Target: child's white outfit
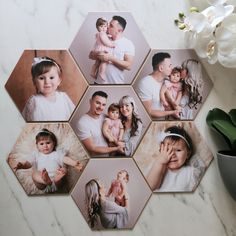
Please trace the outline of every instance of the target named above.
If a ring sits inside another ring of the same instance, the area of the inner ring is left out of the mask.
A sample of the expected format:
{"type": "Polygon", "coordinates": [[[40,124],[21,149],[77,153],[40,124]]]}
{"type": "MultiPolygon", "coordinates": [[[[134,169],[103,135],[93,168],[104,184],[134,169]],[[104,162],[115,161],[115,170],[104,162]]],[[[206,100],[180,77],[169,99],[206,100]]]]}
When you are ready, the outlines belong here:
{"type": "Polygon", "coordinates": [[[33,167],[35,167],[36,170],[41,171],[45,168],[47,171],[50,178],[53,179],[55,176],[56,170],[61,167],[63,166],[63,159],[65,155],[65,152],[61,150],[57,150],[48,154],[44,154],[38,151],[33,152],[32,157],[31,155],[30,161],[33,167]]]}
{"type": "Polygon", "coordinates": [[[113,120],[107,117],[106,119],[105,117],[105,122],[109,123],[108,124],[109,129],[111,133],[117,140],[119,139],[120,129],[124,128],[123,127],[122,123],[120,119],[113,120]]]}
{"type": "Polygon", "coordinates": [[[72,113],[75,108],[75,106],[71,100],[65,92],[62,92],[56,91],[55,95],[56,97],[55,101],[49,101],[44,95],[40,94],[32,95],[28,100],[23,110],[22,114],[26,121],[65,121],[69,119],[72,113]]]}
{"type": "Polygon", "coordinates": [[[168,169],[164,177],[161,187],[159,189],[155,189],[159,192],[173,192],[173,191],[177,192],[188,191],[192,191],[196,183],[196,180],[194,172],[197,169],[191,166],[182,166],[179,170],[173,171],[168,169]]]}

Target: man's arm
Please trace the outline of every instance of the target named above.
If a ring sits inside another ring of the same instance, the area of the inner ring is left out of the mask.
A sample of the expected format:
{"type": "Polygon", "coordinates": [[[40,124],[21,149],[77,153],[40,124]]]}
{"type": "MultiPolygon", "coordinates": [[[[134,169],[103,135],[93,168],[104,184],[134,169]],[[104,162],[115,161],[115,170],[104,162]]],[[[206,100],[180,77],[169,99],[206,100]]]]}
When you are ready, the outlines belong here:
{"type": "Polygon", "coordinates": [[[142,101],[143,104],[149,114],[150,115],[154,118],[160,118],[170,115],[177,115],[177,116],[179,115],[179,111],[177,110],[166,111],[158,110],[154,110],[151,108],[152,104],[152,100],[148,100],[146,101],[142,101]]]}
{"type": "MultiPolygon", "coordinates": [[[[104,62],[110,62],[115,66],[119,68],[121,70],[131,70],[131,67],[133,63],[134,56],[125,54],[124,56],[124,60],[120,60],[116,58],[112,55],[108,53],[100,53],[99,55],[98,53],[96,58],[104,62]]],[[[91,57],[90,59],[92,59],[91,57]]]]}
{"type": "Polygon", "coordinates": [[[86,148],[89,152],[89,153],[94,155],[99,154],[106,154],[116,151],[120,150],[120,149],[119,145],[118,147],[110,147],[100,146],[96,146],[93,141],[92,138],[88,138],[86,139],[85,139],[81,141],[86,148]]]}

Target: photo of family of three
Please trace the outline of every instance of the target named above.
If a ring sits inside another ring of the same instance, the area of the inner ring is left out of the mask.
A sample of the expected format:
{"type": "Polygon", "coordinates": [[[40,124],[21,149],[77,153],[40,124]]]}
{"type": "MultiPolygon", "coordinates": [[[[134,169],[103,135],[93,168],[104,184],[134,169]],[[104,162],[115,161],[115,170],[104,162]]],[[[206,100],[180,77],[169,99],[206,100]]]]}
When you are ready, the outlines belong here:
{"type": "Polygon", "coordinates": [[[108,88],[102,87],[99,91],[97,86],[91,88],[87,94],[84,97],[79,107],[76,111],[70,123],[76,134],[78,135],[79,139],[85,147],[91,156],[132,156],[150,120],[135,93],[129,87],[119,88],[108,88]],[[119,95],[126,91],[128,95],[119,95]]]}
{"type": "Polygon", "coordinates": [[[119,159],[91,159],[72,192],[72,197],[91,228],[92,229],[119,229],[132,228],[137,220],[137,219],[150,196],[151,191],[135,164],[131,159],[123,158],[119,159]],[[142,192],[138,191],[142,185],[142,192]]]}
{"type": "Polygon", "coordinates": [[[150,116],[155,120],[193,120],[206,98],[209,92],[212,87],[212,83],[201,64],[192,50],[168,50],[164,52],[153,50],[140,73],[134,84],[134,88],[150,116]]]}
{"type": "Polygon", "coordinates": [[[73,131],[68,124],[45,124],[42,123],[38,124],[27,124],[22,132],[8,157],[8,163],[16,175],[28,195],[56,193],[69,193],[69,192],[76,182],[84,169],[89,158],[73,131]]]}
{"type": "Polygon", "coordinates": [[[171,121],[167,122],[153,122],[149,128],[138,148],[134,156],[134,158],[145,177],[152,190],[155,192],[191,192],[195,189],[210,163],[213,158],[213,155],[205,143],[192,121],[171,121]],[[151,143],[150,140],[154,140],[151,143]]]}
{"type": "Polygon", "coordinates": [[[142,34],[130,13],[124,13],[120,12],[118,13],[104,12],[103,14],[99,13],[89,13],[86,19],[75,38],[70,47],[70,51],[79,65],[83,73],[90,84],[130,84],[138,71],[150,49],[142,34]],[[86,37],[86,44],[84,43],[86,37]]]}

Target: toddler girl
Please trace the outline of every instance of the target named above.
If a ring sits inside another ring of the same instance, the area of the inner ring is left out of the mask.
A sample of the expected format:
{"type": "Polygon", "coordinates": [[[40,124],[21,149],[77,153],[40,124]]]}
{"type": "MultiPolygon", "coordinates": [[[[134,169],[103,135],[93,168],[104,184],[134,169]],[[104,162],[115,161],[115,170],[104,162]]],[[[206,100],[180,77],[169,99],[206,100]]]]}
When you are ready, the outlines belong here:
{"type": "Polygon", "coordinates": [[[14,168],[15,171],[19,169],[27,169],[33,167],[32,178],[37,188],[46,192],[55,192],[61,184],[64,176],[66,175],[67,171],[63,166],[63,164],[75,167],[80,172],[83,166],[79,161],[78,161],[66,156],[64,152],[56,149],[57,145],[57,139],[54,133],[53,133],[47,129],[42,129],[36,136],[36,143],[37,151],[32,153],[32,156],[30,157],[30,161],[18,162],[14,168]]]}
{"type": "Polygon", "coordinates": [[[28,121],[61,121],[68,120],[73,111],[75,107],[71,100],[65,92],[61,92],[57,90],[61,82],[62,69],[58,63],[54,60],[48,57],[36,57],[33,62],[31,70],[32,78],[37,94],[30,97],[25,106],[22,113],[23,117],[28,121]]]}
{"type": "MultiPolygon", "coordinates": [[[[105,19],[101,18],[98,18],[96,22],[96,27],[98,31],[95,36],[96,38],[94,49],[95,52],[109,52],[110,50],[110,48],[114,48],[115,47],[115,43],[109,39],[109,37],[107,33],[108,23],[105,19]]],[[[94,78],[96,79],[98,73],[105,82],[106,79],[105,74],[106,66],[106,62],[101,62],[100,60],[96,60],[94,65],[92,67],[90,75],[94,78]]]]}
{"type": "Polygon", "coordinates": [[[192,141],[190,137],[184,129],[177,126],[172,126],[161,132],[158,135],[160,143],[160,149],[158,154],[154,156],[155,158],[154,162],[147,176],[147,180],[152,190],[165,191],[192,191],[196,183],[198,171],[197,169],[191,166],[185,165],[190,158],[193,152],[193,146],[192,141]]]}
{"type": "Polygon", "coordinates": [[[122,170],[117,173],[117,179],[112,181],[110,188],[108,192],[107,197],[108,197],[112,194],[114,197],[115,202],[120,206],[125,206],[125,202],[127,199],[127,193],[125,197],[125,192],[127,192],[125,188],[126,188],[126,184],[128,183],[129,179],[129,175],[127,171],[126,170],[122,170]]]}
{"type": "Polygon", "coordinates": [[[119,104],[116,103],[112,103],[108,108],[108,117],[105,118],[102,129],[103,134],[108,141],[109,142],[109,146],[112,146],[117,145],[118,147],[118,142],[123,140],[124,128],[120,119],[119,120],[120,115],[120,111],[119,110],[120,108],[119,104]]]}
{"type": "MultiPolygon", "coordinates": [[[[181,68],[177,67],[173,68],[170,76],[169,79],[164,80],[164,82],[161,88],[160,95],[161,100],[165,110],[177,110],[181,111],[181,108],[179,104],[182,96],[182,89],[183,85],[181,79],[181,68]]],[[[179,118],[179,116],[175,117],[178,118],[179,118]]]]}

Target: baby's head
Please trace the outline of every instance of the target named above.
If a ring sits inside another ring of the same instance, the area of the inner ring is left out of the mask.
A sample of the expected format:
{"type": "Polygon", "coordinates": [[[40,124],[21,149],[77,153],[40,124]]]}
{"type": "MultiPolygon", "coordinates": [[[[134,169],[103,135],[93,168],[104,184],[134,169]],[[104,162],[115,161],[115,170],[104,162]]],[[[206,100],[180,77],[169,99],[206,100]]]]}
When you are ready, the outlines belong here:
{"type": "Polygon", "coordinates": [[[32,62],[31,73],[33,82],[36,88],[37,93],[42,93],[43,95],[47,95],[51,93],[56,91],[58,87],[61,82],[62,74],[62,70],[59,64],[54,60],[48,57],[35,57],[33,63],[32,62]]]}
{"type": "Polygon", "coordinates": [[[174,83],[178,83],[181,79],[181,68],[179,67],[174,67],[172,70],[171,74],[170,75],[170,81],[174,83]]]}
{"type": "Polygon", "coordinates": [[[119,180],[123,180],[127,183],[129,180],[129,175],[127,171],[125,170],[120,170],[117,174],[117,179],[119,180]]]}
{"type": "Polygon", "coordinates": [[[42,129],[36,136],[36,144],[38,151],[44,154],[49,154],[54,151],[56,150],[57,144],[57,139],[54,133],[53,133],[47,129],[42,129]]]}
{"type": "Polygon", "coordinates": [[[188,134],[183,128],[177,126],[173,126],[166,129],[163,134],[163,143],[168,145],[172,150],[173,154],[172,155],[169,163],[168,164],[168,168],[174,170],[176,170],[182,167],[188,161],[191,156],[193,152],[193,146],[191,137],[188,134]]]}
{"type": "Polygon", "coordinates": [[[120,116],[120,107],[118,103],[112,103],[108,108],[108,117],[113,120],[117,120],[120,116]]]}
{"type": "Polygon", "coordinates": [[[108,21],[103,18],[98,18],[96,22],[96,27],[99,33],[100,32],[107,32],[108,26],[108,21]]]}

